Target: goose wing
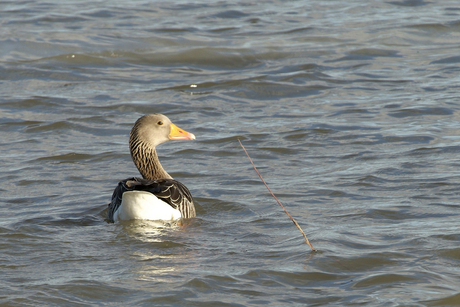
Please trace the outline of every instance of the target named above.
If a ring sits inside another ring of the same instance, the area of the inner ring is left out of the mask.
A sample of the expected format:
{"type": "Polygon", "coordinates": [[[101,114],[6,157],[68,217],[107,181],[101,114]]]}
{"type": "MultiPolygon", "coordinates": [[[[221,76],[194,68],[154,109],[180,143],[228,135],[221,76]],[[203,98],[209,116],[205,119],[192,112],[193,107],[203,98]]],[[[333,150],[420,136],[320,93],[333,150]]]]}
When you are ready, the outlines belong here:
{"type": "Polygon", "coordinates": [[[188,218],[195,217],[196,215],[193,199],[190,192],[187,187],[178,181],[171,179],[165,179],[149,180],[140,178],[132,177],[119,182],[113,193],[111,202],[108,206],[108,219],[112,222],[114,222],[114,214],[121,204],[123,193],[127,191],[148,191],[174,208],[180,211],[182,218],[188,218]]]}

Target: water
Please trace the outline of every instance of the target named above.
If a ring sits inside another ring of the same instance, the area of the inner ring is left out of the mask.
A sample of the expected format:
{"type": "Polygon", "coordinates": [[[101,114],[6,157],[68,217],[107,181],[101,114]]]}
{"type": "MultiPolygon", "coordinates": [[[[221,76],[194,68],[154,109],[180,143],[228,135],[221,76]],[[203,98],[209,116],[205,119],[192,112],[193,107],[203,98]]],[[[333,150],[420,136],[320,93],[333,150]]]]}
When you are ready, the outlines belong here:
{"type": "Polygon", "coordinates": [[[460,304],[459,192],[460,172],[460,135],[459,72],[460,10],[457,1],[285,1],[241,2],[181,1],[159,2],[135,1],[4,1],[0,3],[0,170],[2,174],[0,234],[1,306],[163,305],[212,306],[454,306],[460,304]],[[155,112],[165,113],[174,123],[198,136],[195,142],[171,142],[158,148],[162,163],[171,175],[188,186],[197,201],[197,217],[180,226],[141,221],[107,224],[106,207],[117,181],[137,174],[127,148],[129,130],[138,116],[155,112]],[[240,138],[269,185],[304,230],[318,252],[311,252],[300,234],[262,184],[238,144],[240,138]]]}

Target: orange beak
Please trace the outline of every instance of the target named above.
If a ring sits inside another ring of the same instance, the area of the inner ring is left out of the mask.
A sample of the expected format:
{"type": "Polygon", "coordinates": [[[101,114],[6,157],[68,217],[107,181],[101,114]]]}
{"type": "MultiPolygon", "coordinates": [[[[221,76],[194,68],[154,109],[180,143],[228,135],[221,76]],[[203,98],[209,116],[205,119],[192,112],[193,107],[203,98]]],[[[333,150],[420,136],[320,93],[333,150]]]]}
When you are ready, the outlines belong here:
{"type": "Polygon", "coordinates": [[[171,123],[170,128],[169,140],[195,140],[195,138],[194,134],[193,134],[181,129],[175,125],[171,123]]]}

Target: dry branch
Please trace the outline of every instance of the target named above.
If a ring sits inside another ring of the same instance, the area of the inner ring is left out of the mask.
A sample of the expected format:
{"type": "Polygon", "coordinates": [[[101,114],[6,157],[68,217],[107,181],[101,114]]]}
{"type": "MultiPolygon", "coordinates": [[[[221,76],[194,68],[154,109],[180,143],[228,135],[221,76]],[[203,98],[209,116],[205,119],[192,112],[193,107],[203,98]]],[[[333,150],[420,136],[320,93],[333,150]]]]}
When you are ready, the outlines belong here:
{"type": "Polygon", "coordinates": [[[238,140],[240,144],[250,161],[254,169],[266,187],[270,193],[282,208],[302,234],[305,240],[305,241],[310,247],[313,251],[317,251],[316,250],[309,241],[307,237],[299,225],[295,220],[288,212],[282,204],[274,194],[268,186],[264,179],[262,177],[249,155],[242,143],[239,139],[238,140]]]}

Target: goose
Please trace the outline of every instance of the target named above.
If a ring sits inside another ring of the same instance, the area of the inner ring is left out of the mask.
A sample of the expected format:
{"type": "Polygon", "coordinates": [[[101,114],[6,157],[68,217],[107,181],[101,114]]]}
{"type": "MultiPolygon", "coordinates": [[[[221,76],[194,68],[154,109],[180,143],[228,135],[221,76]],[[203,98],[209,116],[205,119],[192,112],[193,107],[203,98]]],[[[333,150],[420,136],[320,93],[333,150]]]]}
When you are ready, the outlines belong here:
{"type": "Polygon", "coordinates": [[[169,118],[161,114],[149,114],[141,117],[136,121],[130,133],[129,144],[132,159],[143,178],[132,177],[119,182],[113,193],[111,202],[108,206],[108,221],[113,222],[136,219],[169,221],[184,218],[191,218],[196,216],[195,208],[191,194],[187,187],[178,181],[174,180],[163,168],[159,160],[155,146],[171,140],[196,140],[194,135],[174,125],[169,118]]]}

